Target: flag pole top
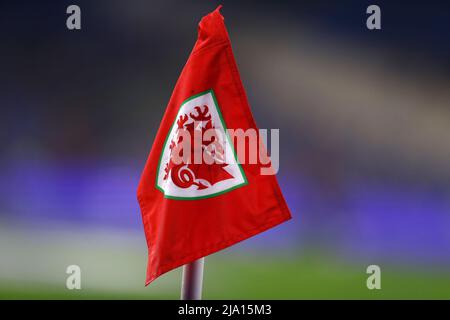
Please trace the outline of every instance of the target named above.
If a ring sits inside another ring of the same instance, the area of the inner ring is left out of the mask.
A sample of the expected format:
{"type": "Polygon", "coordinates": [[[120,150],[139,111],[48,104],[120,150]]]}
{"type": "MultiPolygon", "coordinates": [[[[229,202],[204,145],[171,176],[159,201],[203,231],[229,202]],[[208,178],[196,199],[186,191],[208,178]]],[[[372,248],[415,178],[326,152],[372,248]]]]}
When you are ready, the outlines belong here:
{"type": "Polygon", "coordinates": [[[183,270],[182,281],[181,296],[181,300],[201,300],[202,298],[203,273],[204,267],[204,258],[201,258],[183,266],[183,270]]]}

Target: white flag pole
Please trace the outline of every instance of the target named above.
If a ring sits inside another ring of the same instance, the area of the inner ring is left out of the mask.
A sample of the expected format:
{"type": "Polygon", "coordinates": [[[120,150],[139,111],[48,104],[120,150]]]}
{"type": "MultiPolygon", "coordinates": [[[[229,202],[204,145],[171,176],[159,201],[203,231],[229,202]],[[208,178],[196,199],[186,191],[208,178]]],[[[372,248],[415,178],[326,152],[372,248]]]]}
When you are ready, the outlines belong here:
{"type": "Polygon", "coordinates": [[[204,258],[199,258],[201,259],[196,260],[191,263],[187,264],[183,266],[182,284],[181,291],[181,300],[201,300],[202,296],[203,271],[204,269],[204,258]]]}

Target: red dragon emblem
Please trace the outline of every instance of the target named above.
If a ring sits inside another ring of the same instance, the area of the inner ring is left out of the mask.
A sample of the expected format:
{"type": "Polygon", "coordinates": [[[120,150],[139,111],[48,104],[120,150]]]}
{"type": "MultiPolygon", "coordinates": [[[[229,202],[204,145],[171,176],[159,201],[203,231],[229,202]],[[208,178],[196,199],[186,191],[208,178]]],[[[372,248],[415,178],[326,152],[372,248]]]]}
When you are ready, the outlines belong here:
{"type": "Polygon", "coordinates": [[[201,136],[202,138],[206,130],[215,129],[214,123],[212,121],[208,106],[204,104],[202,107],[198,106],[194,107],[194,112],[181,114],[177,120],[175,134],[169,145],[170,153],[169,161],[165,165],[165,174],[163,179],[167,180],[170,174],[171,179],[176,186],[180,188],[188,188],[192,186],[196,186],[198,190],[206,189],[220,181],[234,178],[231,174],[224,169],[229,165],[225,163],[224,148],[223,142],[213,138],[209,141],[202,141],[201,146],[197,147],[194,143],[194,135],[196,130],[201,130],[201,136]],[[185,130],[189,133],[191,150],[189,159],[185,163],[177,164],[173,161],[173,151],[183,140],[184,136],[180,134],[180,130],[185,130]],[[194,157],[200,153],[203,158],[205,148],[214,161],[211,165],[203,162],[199,164],[194,163],[194,157]],[[207,147],[214,142],[214,148],[207,147]]]}

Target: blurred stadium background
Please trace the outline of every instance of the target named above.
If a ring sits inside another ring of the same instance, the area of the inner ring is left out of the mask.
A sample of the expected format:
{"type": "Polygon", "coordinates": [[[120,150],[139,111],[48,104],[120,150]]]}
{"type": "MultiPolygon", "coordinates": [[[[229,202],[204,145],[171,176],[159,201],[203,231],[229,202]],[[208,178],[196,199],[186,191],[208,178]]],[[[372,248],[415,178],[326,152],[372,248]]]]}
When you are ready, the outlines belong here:
{"type": "MultiPolygon", "coordinates": [[[[241,74],[257,122],[261,128],[280,128],[281,146],[279,181],[295,219],[270,231],[206,259],[204,298],[365,298],[450,298],[450,5],[443,1],[376,1],[382,10],[382,31],[367,31],[365,10],[372,1],[222,1],[224,14],[241,74]],[[371,291],[366,288],[366,268],[370,263],[382,266],[382,290],[371,291]]],[[[0,298],[179,298],[180,270],[169,273],[145,289],[146,245],[135,193],[139,178],[174,84],[194,43],[199,19],[218,5],[217,1],[78,0],[74,1],[4,1],[0,3],[0,298]],[[65,287],[67,265],[76,264],[82,268],[82,291],[69,291],[65,287]],[[82,31],[66,30],[66,6],[77,3],[82,10],[82,31]]]]}

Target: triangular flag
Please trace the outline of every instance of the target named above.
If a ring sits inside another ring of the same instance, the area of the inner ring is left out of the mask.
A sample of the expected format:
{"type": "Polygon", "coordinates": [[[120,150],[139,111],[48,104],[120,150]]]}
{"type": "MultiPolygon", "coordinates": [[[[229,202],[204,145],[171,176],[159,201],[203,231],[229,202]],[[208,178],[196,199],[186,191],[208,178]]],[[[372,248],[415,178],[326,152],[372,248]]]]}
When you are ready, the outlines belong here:
{"type": "Polygon", "coordinates": [[[199,24],[197,41],[176,85],[157,134],[138,187],[138,195],[149,252],[146,285],[163,273],[228,247],[288,220],[291,216],[274,175],[261,175],[262,164],[246,163],[236,152],[236,141],[230,138],[227,129],[257,130],[239,74],[219,5],[216,10],[204,17],[199,24]],[[210,131],[225,133],[214,138],[202,140],[196,146],[194,137],[210,131]],[[197,163],[194,158],[199,154],[207,154],[215,161],[197,163]],[[181,162],[176,158],[177,152],[185,161],[181,162]],[[191,143],[188,148],[180,148],[186,143],[191,143]]]}

